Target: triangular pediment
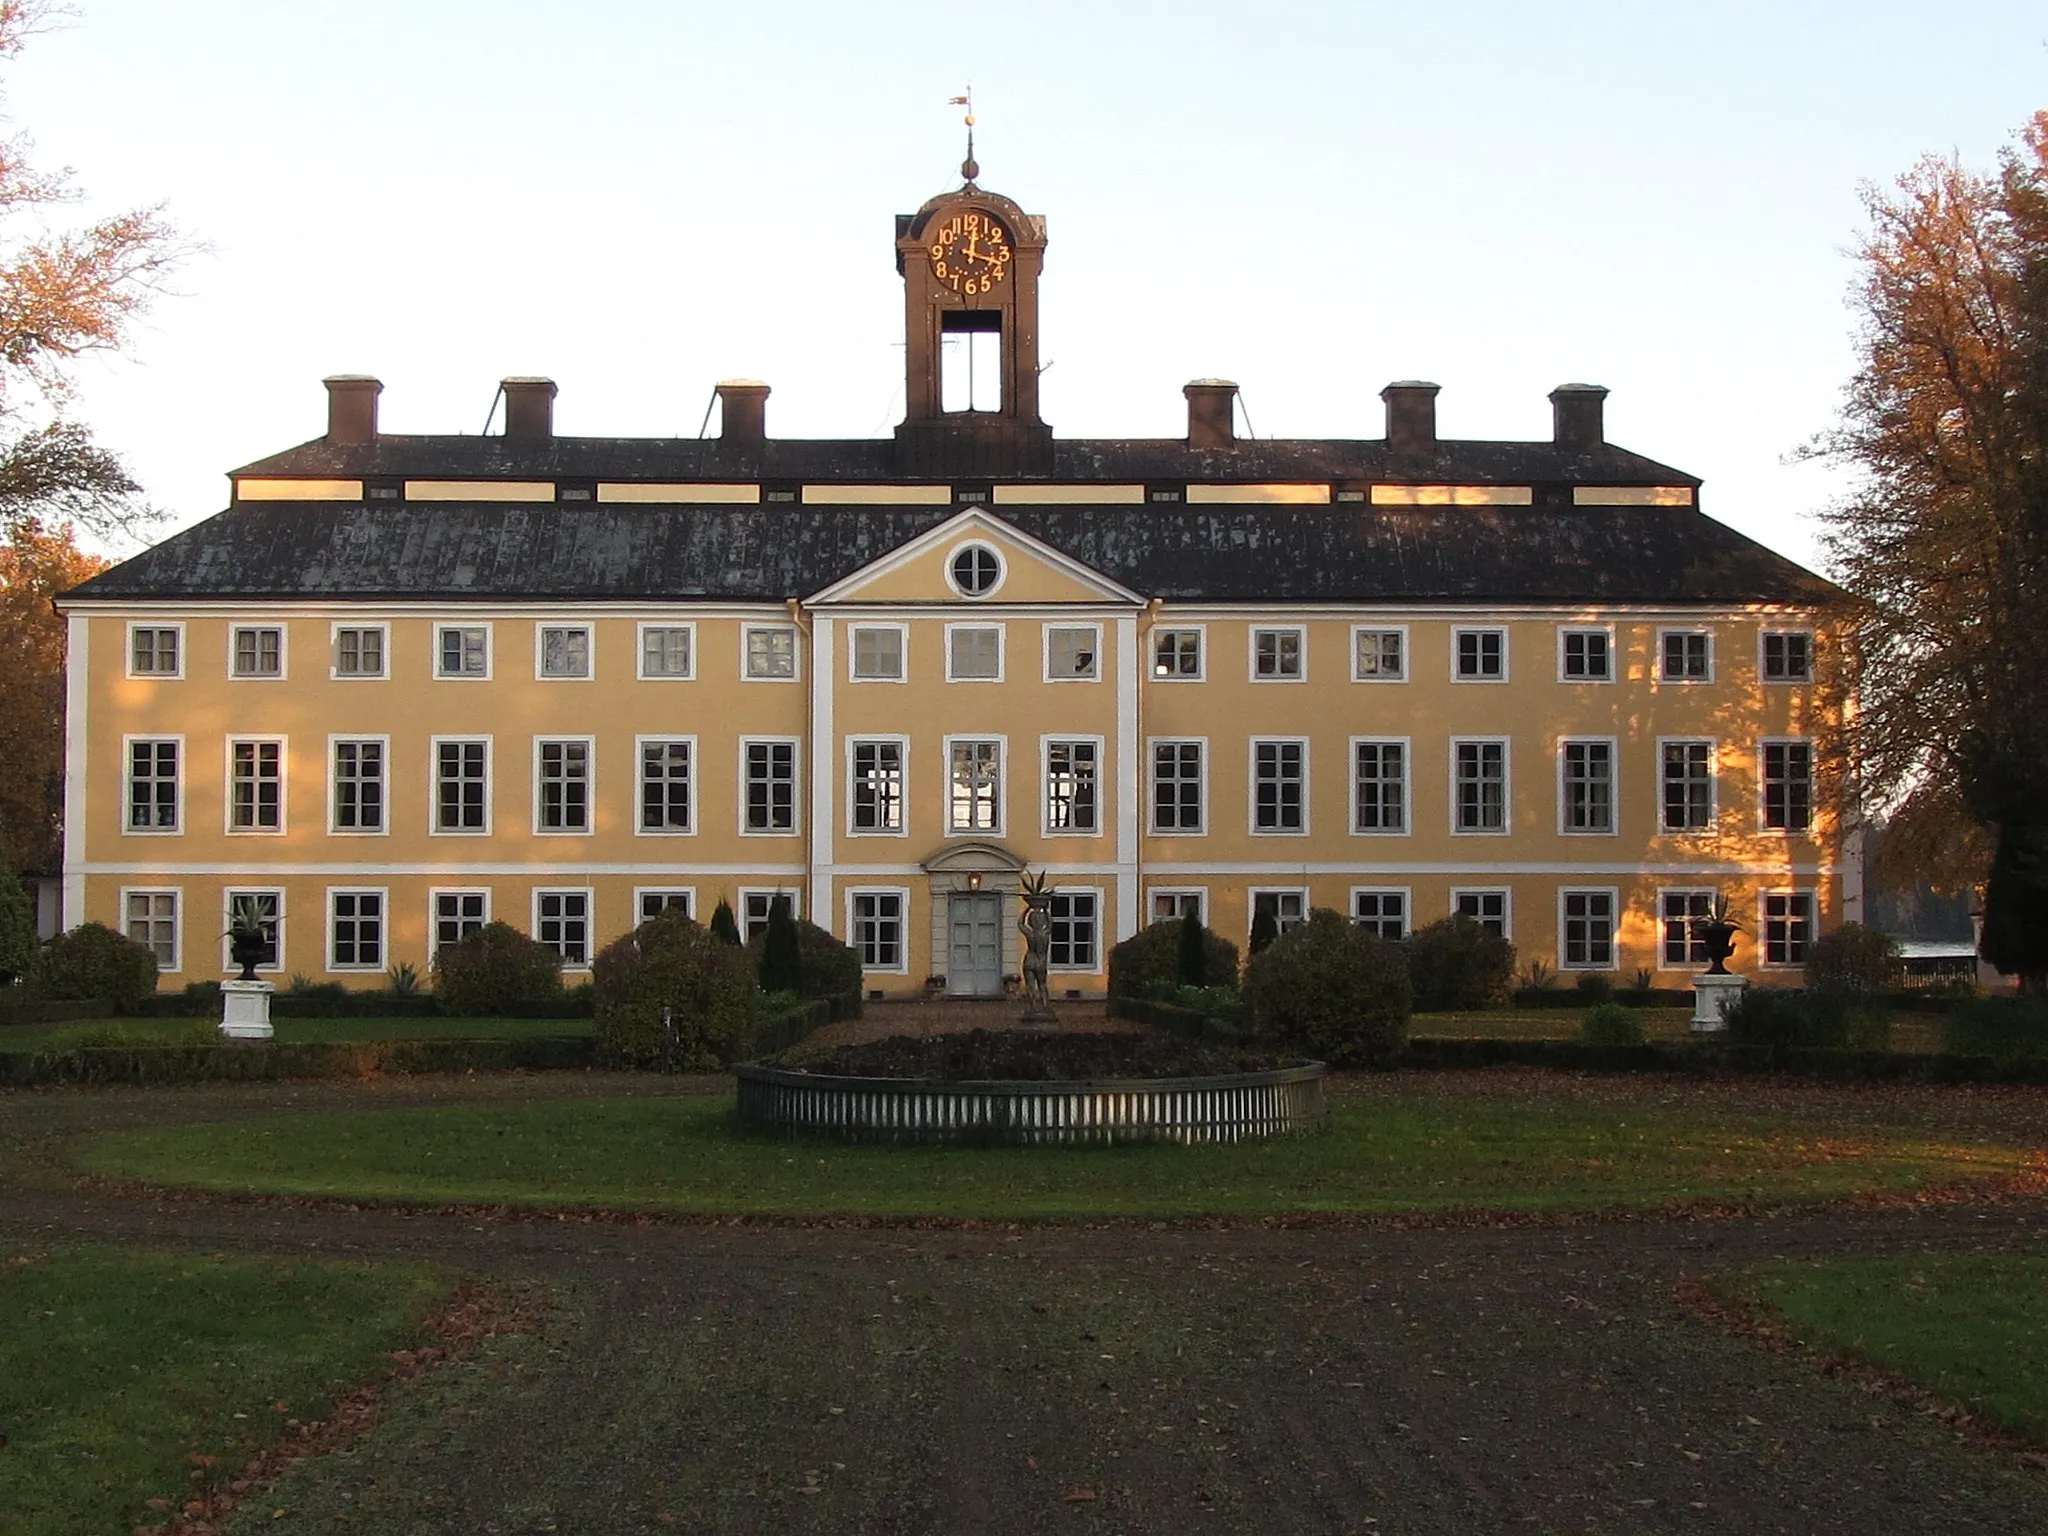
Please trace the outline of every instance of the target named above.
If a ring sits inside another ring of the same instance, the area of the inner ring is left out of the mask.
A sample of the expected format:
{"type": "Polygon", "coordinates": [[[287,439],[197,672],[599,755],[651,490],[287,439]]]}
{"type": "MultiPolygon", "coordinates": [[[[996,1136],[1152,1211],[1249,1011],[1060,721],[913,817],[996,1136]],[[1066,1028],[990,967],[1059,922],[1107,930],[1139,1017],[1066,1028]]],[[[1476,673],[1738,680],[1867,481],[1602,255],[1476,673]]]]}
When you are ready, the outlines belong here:
{"type": "Polygon", "coordinates": [[[947,604],[968,607],[1010,603],[1142,606],[1144,599],[1121,584],[981,508],[969,508],[825,588],[809,599],[808,606],[890,604],[947,604]],[[1000,580],[982,596],[969,595],[948,575],[961,549],[977,545],[993,549],[1000,564],[1000,580]]]}

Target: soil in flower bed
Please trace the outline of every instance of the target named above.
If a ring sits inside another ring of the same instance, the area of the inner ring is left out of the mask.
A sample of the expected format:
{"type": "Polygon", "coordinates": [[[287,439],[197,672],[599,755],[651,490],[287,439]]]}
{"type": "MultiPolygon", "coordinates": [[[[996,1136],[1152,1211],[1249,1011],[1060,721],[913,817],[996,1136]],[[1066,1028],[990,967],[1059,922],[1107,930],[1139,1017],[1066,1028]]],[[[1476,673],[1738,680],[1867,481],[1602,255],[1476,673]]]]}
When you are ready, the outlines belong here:
{"type": "Polygon", "coordinates": [[[1161,1034],[1074,1033],[1037,1035],[1012,1031],[979,1030],[926,1037],[895,1036],[863,1044],[820,1049],[800,1046],[767,1060],[767,1065],[825,1075],[953,1081],[1085,1081],[1231,1075],[1302,1064],[1301,1059],[1217,1048],[1161,1034]]]}

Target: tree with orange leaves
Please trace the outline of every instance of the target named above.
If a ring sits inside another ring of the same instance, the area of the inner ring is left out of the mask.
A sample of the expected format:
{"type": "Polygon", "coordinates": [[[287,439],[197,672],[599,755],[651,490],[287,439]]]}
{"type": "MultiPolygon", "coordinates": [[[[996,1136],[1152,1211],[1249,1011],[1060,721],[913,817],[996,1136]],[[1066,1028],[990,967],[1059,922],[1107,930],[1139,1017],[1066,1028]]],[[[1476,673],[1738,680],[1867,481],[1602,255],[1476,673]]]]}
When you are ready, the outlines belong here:
{"type": "Polygon", "coordinates": [[[19,517],[12,523],[6,543],[0,543],[0,635],[6,647],[6,664],[0,666],[0,845],[25,869],[55,869],[64,771],[65,626],[50,598],[105,568],[108,562],[78,549],[70,524],[50,526],[33,517],[19,517]]]}

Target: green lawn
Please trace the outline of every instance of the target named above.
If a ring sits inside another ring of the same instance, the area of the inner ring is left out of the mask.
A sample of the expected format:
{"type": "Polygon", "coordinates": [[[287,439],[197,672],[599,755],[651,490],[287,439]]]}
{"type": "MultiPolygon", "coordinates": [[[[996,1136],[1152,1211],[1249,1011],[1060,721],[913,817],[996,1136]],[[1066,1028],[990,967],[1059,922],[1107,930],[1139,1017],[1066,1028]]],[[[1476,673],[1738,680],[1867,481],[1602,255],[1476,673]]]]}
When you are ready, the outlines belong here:
{"type": "Polygon", "coordinates": [[[168,1518],[146,1501],[165,1498],[178,1505],[200,1486],[191,1474],[227,1480],[248,1457],[275,1440],[286,1418],[321,1418],[335,1396],[376,1375],[452,1287],[451,1277],[431,1267],[223,1257],[86,1248],[33,1256],[0,1254],[0,1432],[0,1525],[11,1533],[123,1532],[168,1518]]]}
{"type": "Polygon", "coordinates": [[[1765,1304],[1783,1315],[1801,1340],[1856,1356],[1949,1400],[1964,1404],[1996,1425],[2048,1444],[2048,1257],[1942,1255],[1895,1259],[1774,1264],[1720,1282],[1723,1291],[1765,1304]]]}
{"type": "MultiPolygon", "coordinates": [[[[431,1016],[345,1019],[275,1019],[275,1038],[282,1043],[352,1042],[458,1038],[527,1038],[553,1036],[587,1036],[593,1032],[592,1020],[579,1018],[543,1019],[450,1018],[431,1016]]],[[[114,1018],[42,1025],[0,1026],[0,1052],[32,1052],[70,1049],[82,1045],[150,1046],[219,1043],[217,1023],[193,1018],[114,1018]]]]}
{"type": "Polygon", "coordinates": [[[1785,1123],[1754,1115],[1577,1103],[1425,1100],[1339,1103],[1321,1136],[1232,1146],[1002,1149],[853,1147],[740,1137],[725,1099],[666,1098],[401,1110],[243,1121],[107,1134],[75,1142],[66,1151],[75,1168],[121,1178],[215,1190],[391,1200],[752,1215],[1017,1218],[1178,1217],[1485,1208],[1547,1210],[1664,1206],[1667,1202],[1824,1199],[1862,1191],[1912,1189],[2022,1169],[2030,1153],[1966,1138],[1785,1123]]]}

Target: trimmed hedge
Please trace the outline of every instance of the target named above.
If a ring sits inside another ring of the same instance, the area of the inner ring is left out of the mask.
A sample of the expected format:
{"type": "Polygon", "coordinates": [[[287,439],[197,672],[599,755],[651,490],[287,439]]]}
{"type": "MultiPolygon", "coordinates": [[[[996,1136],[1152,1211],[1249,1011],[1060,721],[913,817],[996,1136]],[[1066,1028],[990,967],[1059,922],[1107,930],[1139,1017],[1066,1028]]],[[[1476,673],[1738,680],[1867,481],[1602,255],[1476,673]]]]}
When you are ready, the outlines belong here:
{"type": "Polygon", "coordinates": [[[1400,944],[1382,940],[1335,911],[1321,908],[1252,958],[1241,989],[1251,1033],[1256,1040],[1341,1066],[1377,1063],[1396,1055],[1406,1037],[1411,999],[1406,953],[1400,944]]]}
{"type": "Polygon", "coordinates": [[[560,954],[501,921],[493,921],[454,944],[443,944],[436,953],[433,970],[433,989],[445,1015],[474,1017],[513,1017],[520,1008],[546,1007],[562,995],[560,954]]]}
{"type": "MultiPolygon", "coordinates": [[[[808,920],[794,919],[798,952],[797,984],[789,989],[807,999],[818,998],[831,1002],[833,1019],[853,1019],[863,1016],[863,971],[859,952],[808,920]]],[[[746,952],[759,972],[765,964],[765,931],[746,946],[746,952]]]]}
{"type": "Polygon", "coordinates": [[[751,1032],[747,1052],[749,1060],[773,1055],[798,1043],[833,1019],[833,999],[818,997],[804,1000],[795,1007],[758,1019],[751,1032]]]}
{"type": "Polygon", "coordinates": [[[45,1001],[25,1000],[0,1003],[0,1027],[60,1023],[105,1016],[111,1011],[105,1000],[96,998],[70,1001],[45,1001]]]}
{"type": "Polygon", "coordinates": [[[1108,1007],[1111,1016],[1150,1025],[1189,1040],[1204,1043],[1235,1045],[1243,1041],[1243,1031],[1237,1025],[1193,1009],[1155,999],[1111,997],[1108,1007]]]}
{"type": "Polygon", "coordinates": [[[1414,1009],[1471,1011],[1502,1006],[1512,993],[1517,963],[1513,943],[1468,917],[1453,915],[1416,929],[1407,940],[1414,1009]]]}
{"type": "Polygon", "coordinates": [[[103,999],[113,1014],[134,1013],[156,992],[160,973],[152,950],[103,925],[90,921],[56,936],[37,953],[32,971],[32,988],[39,998],[56,1001],[103,999]]]}
{"type": "Polygon", "coordinates": [[[670,908],[607,945],[595,958],[596,1032],[602,1059],[611,1064],[672,1070],[700,1070],[722,1066],[747,1053],[760,1003],[754,958],[696,923],[679,908],[670,908]]]}
{"type": "Polygon", "coordinates": [[[1993,1057],[2002,1061],[2037,1060],[2048,1057],[2048,1005],[2036,1000],[2008,997],[1974,999],[1950,1012],[1944,1021],[1942,1032],[1944,1048],[1952,1052],[1993,1057]]]}
{"type": "Polygon", "coordinates": [[[1807,987],[1872,996],[1896,988],[1905,975],[1899,946],[1890,936],[1851,921],[1820,935],[1809,946],[1804,975],[1807,987]]]}
{"type": "Polygon", "coordinates": [[[595,1065],[595,1041],[588,1037],[533,1037],[521,1039],[435,1040],[139,1047],[87,1047],[39,1053],[0,1053],[0,1088],[60,1084],[156,1084],[221,1081],[263,1081],[306,1078],[363,1078],[384,1074],[403,1075],[484,1071],[585,1070],[595,1065]]]}
{"type": "MultiPolygon", "coordinates": [[[[1107,987],[1110,998],[1144,998],[1171,995],[1179,988],[1182,923],[1178,918],[1155,922],[1112,948],[1109,953],[1107,987]]],[[[1211,985],[1232,985],[1239,976],[1239,952],[1232,942],[1209,929],[1204,929],[1205,973],[1211,985]]]]}

